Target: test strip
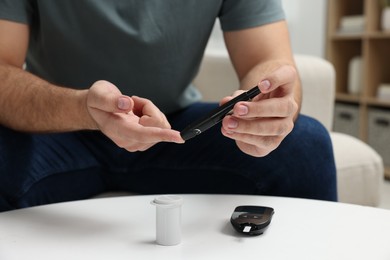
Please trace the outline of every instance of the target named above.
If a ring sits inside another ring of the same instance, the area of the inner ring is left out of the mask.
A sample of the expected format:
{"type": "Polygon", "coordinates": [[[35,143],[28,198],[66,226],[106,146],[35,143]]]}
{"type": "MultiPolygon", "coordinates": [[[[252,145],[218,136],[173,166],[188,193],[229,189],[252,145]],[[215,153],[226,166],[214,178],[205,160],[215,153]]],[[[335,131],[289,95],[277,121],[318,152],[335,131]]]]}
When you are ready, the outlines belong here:
{"type": "Polygon", "coordinates": [[[251,228],[251,226],[245,226],[245,229],[244,227],[243,232],[247,233],[250,232],[251,228]]]}

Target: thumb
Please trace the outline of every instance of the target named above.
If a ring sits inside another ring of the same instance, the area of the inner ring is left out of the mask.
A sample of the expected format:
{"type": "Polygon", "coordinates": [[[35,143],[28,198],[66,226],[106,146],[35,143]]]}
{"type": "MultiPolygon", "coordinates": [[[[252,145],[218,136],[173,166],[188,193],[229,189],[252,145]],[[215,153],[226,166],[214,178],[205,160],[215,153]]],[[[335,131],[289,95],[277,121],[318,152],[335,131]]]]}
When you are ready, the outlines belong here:
{"type": "Polygon", "coordinates": [[[111,83],[107,81],[98,81],[93,84],[89,90],[88,96],[87,103],[89,107],[105,111],[105,112],[120,113],[127,113],[133,109],[134,103],[132,99],[128,96],[123,95],[116,86],[111,83]]]}
{"type": "Polygon", "coordinates": [[[288,65],[284,65],[280,67],[279,67],[269,74],[267,78],[259,82],[258,86],[260,89],[262,93],[268,93],[272,91],[281,86],[288,86],[293,85],[297,78],[297,74],[296,69],[292,66],[288,65]]]}
{"type": "MultiPolygon", "coordinates": [[[[134,105],[134,101],[128,96],[121,95],[121,96],[117,98],[116,103],[117,101],[116,105],[118,110],[112,112],[120,112],[127,113],[131,111],[133,109],[134,105]]],[[[115,98],[117,97],[113,97],[115,103],[115,98]]]]}

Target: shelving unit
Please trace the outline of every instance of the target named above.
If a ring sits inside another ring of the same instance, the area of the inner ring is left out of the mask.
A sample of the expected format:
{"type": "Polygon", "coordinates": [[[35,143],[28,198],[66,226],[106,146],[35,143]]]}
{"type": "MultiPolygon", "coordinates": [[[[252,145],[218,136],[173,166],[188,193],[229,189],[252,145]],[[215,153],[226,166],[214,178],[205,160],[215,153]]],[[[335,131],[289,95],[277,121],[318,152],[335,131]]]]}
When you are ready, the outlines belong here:
{"type": "Polygon", "coordinates": [[[390,179],[390,99],[381,99],[377,98],[378,89],[380,84],[390,84],[390,32],[386,32],[381,29],[381,19],[382,7],[379,0],[328,0],[328,13],[327,44],[326,55],[328,60],[334,65],[337,77],[336,82],[336,98],[334,130],[354,135],[369,144],[382,155],[386,168],[386,177],[390,179]],[[362,57],[362,88],[359,94],[350,94],[348,87],[350,61],[357,56],[362,57]],[[343,17],[350,17],[353,16],[363,16],[365,22],[362,30],[348,33],[340,32],[340,25],[343,17]]]}

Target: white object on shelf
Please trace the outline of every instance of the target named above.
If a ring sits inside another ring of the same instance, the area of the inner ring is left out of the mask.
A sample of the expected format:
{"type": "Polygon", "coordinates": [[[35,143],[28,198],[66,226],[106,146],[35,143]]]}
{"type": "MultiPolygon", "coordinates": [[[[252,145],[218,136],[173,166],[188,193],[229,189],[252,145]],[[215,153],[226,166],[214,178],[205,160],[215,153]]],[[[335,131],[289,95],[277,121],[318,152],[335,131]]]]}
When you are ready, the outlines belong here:
{"type": "Polygon", "coordinates": [[[382,10],[381,19],[381,26],[382,30],[386,31],[390,31],[390,7],[387,7],[382,10]]]}
{"type": "Polygon", "coordinates": [[[342,17],[340,21],[339,32],[342,33],[359,33],[364,31],[365,23],[365,17],[362,15],[353,15],[351,16],[346,16],[342,17]]]}
{"type": "Polygon", "coordinates": [[[378,99],[387,100],[387,101],[390,100],[390,84],[380,84],[378,88],[377,95],[377,97],[378,99]]]}
{"type": "Polygon", "coordinates": [[[348,92],[351,94],[360,94],[362,88],[363,74],[362,66],[363,66],[362,58],[361,56],[357,56],[353,58],[352,58],[349,64],[348,83],[348,92]]]}

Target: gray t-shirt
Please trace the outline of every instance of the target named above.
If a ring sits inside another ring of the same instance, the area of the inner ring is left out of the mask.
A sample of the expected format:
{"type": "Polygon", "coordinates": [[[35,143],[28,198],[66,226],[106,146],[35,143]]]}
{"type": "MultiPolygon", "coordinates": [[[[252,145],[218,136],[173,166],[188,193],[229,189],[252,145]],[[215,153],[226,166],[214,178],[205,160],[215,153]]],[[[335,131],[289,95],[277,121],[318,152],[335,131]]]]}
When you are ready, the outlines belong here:
{"type": "Polygon", "coordinates": [[[285,19],[280,0],[63,0],[0,0],[0,18],[29,24],[31,28],[30,43],[26,62],[27,70],[55,84],[81,89],[90,87],[93,82],[101,79],[111,81],[126,95],[136,95],[150,99],[163,111],[167,113],[175,111],[199,100],[200,96],[191,83],[197,72],[209,37],[215,21],[219,17],[222,29],[226,31],[248,28],[285,19]]]}

